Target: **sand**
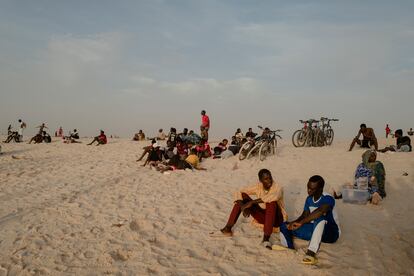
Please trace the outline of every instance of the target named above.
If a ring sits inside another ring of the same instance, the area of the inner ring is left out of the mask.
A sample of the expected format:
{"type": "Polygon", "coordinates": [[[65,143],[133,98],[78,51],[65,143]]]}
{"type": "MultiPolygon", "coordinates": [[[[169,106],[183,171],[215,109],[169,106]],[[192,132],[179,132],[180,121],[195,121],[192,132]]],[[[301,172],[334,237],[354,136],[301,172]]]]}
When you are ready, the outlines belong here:
{"type": "MultiPolygon", "coordinates": [[[[329,148],[294,148],[288,139],[282,141],[276,155],[262,162],[256,160],[239,162],[237,157],[224,160],[206,160],[203,164],[207,171],[177,171],[167,175],[140,166],[135,162],[146,142],[134,142],[124,139],[110,139],[110,144],[103,146],[86,146],[87,139],[81,144],[64,144],[59,141],[51,144],[30,145],[24,144],[3,144],[3,153],[0,157],[0,275],[149,275],[373,275],[414,275],[414,153],[394,153],[378,154],[378,159],[384,163],[387,174],[386,189],[388,196],[379,206],[346,204],[336,200],[342,231],[342,235],[336,244],[322,244],[319,254],[320,264],[312,267],[302,265],[303,249],[293,252],[279,252],[266,250],[260,245],[262,230],[252,225],[249,219],[241,218],[235,228],[233,238],[210,238],[208,233],[221,227],[226,223],[232,204],[232,194],[242,186],[256,182],[258,169],[269,168],[278,182],[284,186],[287,211],[291,220],[300,214],[307,194],[305,186],[310,175],[319,174],[326,179],[328,191],[350,181],[363,151],[359,149],[347,153],[348,142],[336,142],[329,148]]],[[[298,241],[298,247],[305,248],[307,243],[298,241]]],[[[278,243],[278,234],[271,241],[278,243]]]]}

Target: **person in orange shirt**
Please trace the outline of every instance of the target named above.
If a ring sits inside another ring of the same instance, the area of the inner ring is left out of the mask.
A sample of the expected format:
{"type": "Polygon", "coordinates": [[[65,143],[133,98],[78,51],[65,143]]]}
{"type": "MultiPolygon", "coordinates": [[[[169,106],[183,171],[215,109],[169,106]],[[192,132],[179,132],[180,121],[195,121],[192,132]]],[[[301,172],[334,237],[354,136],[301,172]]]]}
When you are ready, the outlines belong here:
{"type": "Polygon", "coordinates": [[[283,187],[274,181],[270,171],[266,169],[261,169],[258,174],[259,182],[253,186],[245,187],[235,194],[235,200],[234,205],[227,223],[224,228],[220,230],[223,235],[228,236],[232,236],[233,234],[232,229],[241,213],[246,217],[252,216],[256,221],[263,225],[263,235],[262,244],[268,249],[272,249],[272,246],[269,240],[273,231],[273,227],[279,227],[283,222],[287,220],[287,216],[284,205],[283,196],[283,187]],[[250,195],[255,195],[257,199],[252,199],[250,195]]]}

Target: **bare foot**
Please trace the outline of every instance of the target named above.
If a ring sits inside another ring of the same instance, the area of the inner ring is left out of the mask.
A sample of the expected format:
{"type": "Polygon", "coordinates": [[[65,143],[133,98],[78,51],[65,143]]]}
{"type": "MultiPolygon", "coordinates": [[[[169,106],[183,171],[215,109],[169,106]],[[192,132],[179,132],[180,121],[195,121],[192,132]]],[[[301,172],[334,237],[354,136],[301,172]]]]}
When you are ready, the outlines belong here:
{"type": "Polygon", "coordinates": [[[232,232],[230,227],[225,226],[224,228],[220,230],[223,234],[223,235],[228,236],[232,236],[233,234],[233,232],[232,232]]]}
{"type": "Polygon", "coordinates": [[[381,197],[376,191],[372,196],[371,203],[375,205],[378,205],[382,198],[381,197]]]}

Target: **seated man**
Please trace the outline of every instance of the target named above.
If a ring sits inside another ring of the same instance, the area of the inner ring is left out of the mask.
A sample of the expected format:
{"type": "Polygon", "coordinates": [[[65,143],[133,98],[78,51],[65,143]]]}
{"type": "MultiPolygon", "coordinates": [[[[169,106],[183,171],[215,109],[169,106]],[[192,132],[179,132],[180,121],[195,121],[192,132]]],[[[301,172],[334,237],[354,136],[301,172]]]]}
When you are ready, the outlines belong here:
{"type": "Polygon", "coordinates": [[[19,132],[15,131],[8,130],[8,136],[6,140],[2,142],[7,143],[8,143],[13,140],[16,142],[20,142],[20,138],[18,133],[19,132]]]}
{"type": "Polygon", "coordinates": [[[248,131],[245,136],[247,138],[251,138],[253,139],[257,134],[252,131],[252,128],[249,128],[248,131]]]}
{"type": "Polygon", "coordinates": [[[144,167],[148,164],[151,166],[149,167],[155,166],[159,163],[158,162],[162,161],[162,153],[160,150],[160,145],[157,143],[153,143],[151,147],[148,152],[148,156],[146,160],[142,166],[144,167]]]}
{"type": "Polygon", "coordinates": [[[232,211],[225,227],[220,230],[223,235],[228,236],[232,236],[233,234],[232,229],[241,213],[246,217],[252,216],[257,222],[264,225],[263,230],[263,235],[262,244],[268,249],[272,249],[269,239],[273,231],[273,227],[279,227],[288,218],[284,208],[283,193],[283,188],[273,180],[270,170],[265,169],[261,169],[258,174],[259,182],[255,185],[243,188],[236,195],[232,211]],[[255,195],[257,199],[252,199],[249,195],[255,195]]]}
{"type": "Polygon", "coordinates": [[[97,142],[97,146],[100,145],[107,144],[107,139],[106,135],[105,135],[103,130],[100,130],[100,135],[95,137],[94,138],[92,142],[86,145],[91,145],[95,142],[97,142]]]}
{"type": "Polygon", "coordinates": [[[195,147],[195,149],[200,160],[200,161],[204,158],[212,157],[210,156],[212,155],[210,146],[207,141],[207,140],[202,139],[199,144],[195,147]]]}
{"type": "Polygon", "coordinates": [[[353,151],[352,150],[355,144],[356,143],[362,147],[363,148],[369,148],[373,145],[375,148],[375,150],[378,150],[378,143],[373,130],[372,128],[367,128],[365,124],[360,124],[360,129],[357,135],[353,140],[350,146],[349,151],[353,151]],[[358,140],[361,135],[362,133],[363,138],[362,140],[358,140]]]}
{"type": "Polygon", "coordinates": [[[214,156],[215,158],[219,158],[222,152],[226,151],[227,149],[228,140],[227,139],[223,139],[222,142],[219,143],[218,146],[214,147],[213,152],[214,150],[214,156]]]}
{"type": "MultiPolygon", "coordinates": [[[[151,141],[151,145],[143,147],[144,151],[143,152],[139,158],[140,159],[135,160],[138,162],[141,161],[146,154],[149,153],[153,146],[154,143],[155,145],[156,141],[157,140],[153,139],[151,141]]],[[[169,142],[170,141],[167,141],[167,145],[169,142]]]]}
{"type": "Polygon", "coordinates": [[[65,136],[63,142],[66,143],[80,143],[82,142],[78,141],[79,137],[79,135],[76,128],[75,130],[74,128],[73,132],[69,132],[69,136],[65,136]]]}
{"type": "Polygon", "coordinates": [[[394,135],[396,139],[396,146],[392,146],[379,150],[379,151],[384,153],[388,151],[401,152],[410,152],[412,151],[411,140],[408,136],[403,136],[403,132],[402,129],[397,129],[399,130],[396,130],[394,135]]]}
{"type": "Polygon", "coordinates": [[[42,135],[43,142],[47,143],[51,143],[52,139],[51,141],[51,137],[48,133],[47,134],[45,130],[44,132],[43,130],[42,135]]]}
{"type": "Polygon", "coordinates": [[[410,130],[406,133],[410,136],[413,136],[414,134],[414,132],[412,128],[410,128],[410,130]]]}
{"type": "Polygon", "coordinates": [[[166,135],[163,131],[163,129],[159,129],[157,137],[157,140],[166,140],[166,135]]]}
{"type": "Polygon", "coordinates": [[[340,235],[340,232],[337,215],[335,209],[335,199],[330,195],[323,193],[325,180],[319,175],[314,175],[309,180],[307,186],[308,197],[305,202],[304,209],[300,217],[293,221],[283,223],[280,227],[280,240],[283,246],[294,250],[293,236],[310,241],[305,257],[302,262],[305,264],[316,264],[317,262],[316,254],[319,249],[321,241],[327,243],[332,243],[336,242],[340,235]]]}

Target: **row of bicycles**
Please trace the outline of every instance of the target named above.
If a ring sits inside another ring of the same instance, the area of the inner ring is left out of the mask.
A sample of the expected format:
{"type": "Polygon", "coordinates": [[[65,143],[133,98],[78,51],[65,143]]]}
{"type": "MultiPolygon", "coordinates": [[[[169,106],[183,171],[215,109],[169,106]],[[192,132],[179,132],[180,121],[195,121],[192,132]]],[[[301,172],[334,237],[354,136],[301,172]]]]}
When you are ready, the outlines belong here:
{"type": "MultiPolygon", "coordinates": [[[[331,122],[335,122],[340,120],[331,118],[321,117],[320,120],[311,119],[307,120],[299,120],[304,126],[300,129],[295,131],[292,136],[292,142],[295,147],[302,147],[307,146],[320,147],[330,145],[332,144],[334,137],[334,130],[332,129],[331,122]]],[[[283,138],[279,135],[280,129],[272,130],[259,126],[257,127],[263,131],[262,136],[245,138],[247,139],[241,146],[239,152],[239,160],[249,159],[257,155],[261,161],[265,160],[267,156],[276,154],[277,140],[283,138]]]]}
{"type": "Polygon", "coordinates": [[[331,126],[331,122],[340,121],[337,119],[332,119],[324,117],[321,117],[320,120],[311,119],[307,120],[299,120],[304,126],[300,129],[295,131],[292,136],[292,142],[295,147],[302,147],[306,146],[311,147],[320,147],[330,145],[332,144],[334,137],[334,132],[331,126]]]}

